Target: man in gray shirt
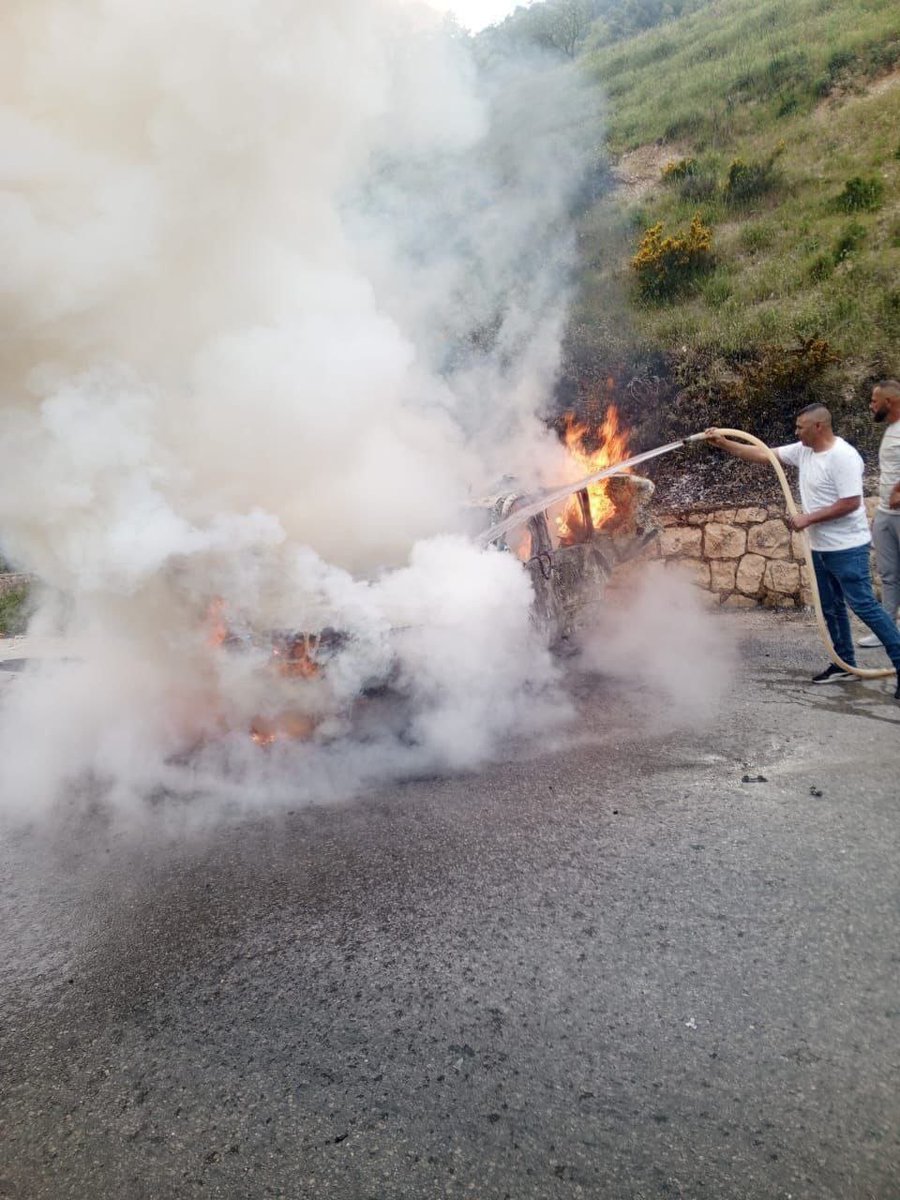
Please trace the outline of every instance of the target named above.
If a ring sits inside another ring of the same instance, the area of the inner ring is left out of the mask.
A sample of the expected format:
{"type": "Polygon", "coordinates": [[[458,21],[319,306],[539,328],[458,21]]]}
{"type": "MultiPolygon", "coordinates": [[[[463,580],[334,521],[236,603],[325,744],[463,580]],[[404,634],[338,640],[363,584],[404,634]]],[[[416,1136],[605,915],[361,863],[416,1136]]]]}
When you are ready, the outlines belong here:
{"type": "MultiPolygon", "coordinates": [[[[889,379],[877,383],[872,392],[870,410],[875,421],[886,423],[886,428],[879,449],[880,482],[879,487],[879,504],[875,514],[872,529],[872,537],[878,571],[882,582],[882,605],[895,622],[900,608],[900,381],[889,379]]],[[[859,639],[859,646],[869,647],[882,645],[881,641],[874,633],[859,639]]]]}

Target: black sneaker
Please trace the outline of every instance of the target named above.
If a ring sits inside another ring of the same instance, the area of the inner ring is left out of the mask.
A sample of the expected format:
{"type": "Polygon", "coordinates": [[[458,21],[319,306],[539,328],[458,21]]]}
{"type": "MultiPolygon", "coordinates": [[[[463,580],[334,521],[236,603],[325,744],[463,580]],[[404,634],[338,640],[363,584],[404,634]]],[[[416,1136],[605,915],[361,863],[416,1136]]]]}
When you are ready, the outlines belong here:
{"type": "Polygon", "coordinates": [[[854,674],[834,664],[830,664],[826,669],[812,678],[811,682],[814,684],[826,684],[851,680],[857,678],[854,674]]]}
{"type": "Polygon", "coordinates": [[[898,672],[897,683],[896,689],[894,694],[894,698],[896,701],[900,701],[900,672],[898,672]]]}

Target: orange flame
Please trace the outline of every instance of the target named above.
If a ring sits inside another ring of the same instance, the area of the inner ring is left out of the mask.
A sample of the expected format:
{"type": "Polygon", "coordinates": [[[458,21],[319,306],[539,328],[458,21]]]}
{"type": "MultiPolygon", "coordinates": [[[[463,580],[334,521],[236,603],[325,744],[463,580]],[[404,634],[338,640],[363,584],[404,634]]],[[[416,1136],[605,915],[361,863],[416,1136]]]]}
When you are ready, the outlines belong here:
{"type": "Polygon", "coordinates": [[[210,602],[207,608],[205,619],[205,623],[207,634],[207,644],[213,648],[222,646],[228,638],[229,632],[225,614],[225,603],[222,597],[216,596],[210,602]]]}
{"type": "MultiPolygon", "coordinates": [[[[579,467],[579,474],[585,476],[620,462],[628,457],[627,433],[620,428],[619,415],[615,405],[610,404],[600,428],[589,440],[598,442],[598,448],[592,452],[585,448],[585,439],[592,433],[588,424],[576,421],[572,413],[566,416],[565,445],[579,467]]],[[[557,520],[557,530],[561,544],[571,544],[586,537],[580,502],[576,493],[568,499],[564,512],[557,520]]],[[[607,493],[607,480],[602,480],[588,487],[590,516],[593,529],[599,529],[614,513],[614,507],[607,493]]]]}

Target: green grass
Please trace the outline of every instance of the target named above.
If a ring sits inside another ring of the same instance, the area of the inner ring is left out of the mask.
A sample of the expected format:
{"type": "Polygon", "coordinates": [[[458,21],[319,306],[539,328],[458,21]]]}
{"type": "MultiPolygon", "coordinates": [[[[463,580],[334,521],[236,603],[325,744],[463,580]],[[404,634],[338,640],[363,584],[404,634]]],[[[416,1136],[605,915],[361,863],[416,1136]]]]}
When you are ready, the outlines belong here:
{"type": "MultiPolygon", "coordinates": [[[[709,291],[711,282],[661,323],[658,315],[643,307],[638,322],[645,336],[699,339],[730,350],[771,330],[774,304],[783,334],[826,335],[845,357],[897,354],[896,308],[884,299],[900,278],[900,252],[895,239],[900,216],[900,164],[888,151],[900,122],[900,86],[877,95],[851,98],[827,113],[793,117],[788,125],[736,140],[733,146],[746,161],[761,161],[774,151],[776,139],[786,144],[779,158],[783,179],[772,191],[754,199],[738,220],[720,198],[703,205],[704,216],[714,227],[717,259],[728,277],[728,296],[719,283],[709,291]],[[861,165],[883,182],[882,207],[846,213],[838,202],[849,179],[859,176],[861,165]],[[722,320],[720,305],[730,299],[735,309],[722,320]]],[[[688,221],[694,206],[661,185],[651,204],[644,200],[646,218],[678,227],[688,221]]]]}
{"type": "Polygon", "coordinates": [[[22,586],[0,594],[0,637],[8,637],[17,636],[25,632],[27,621],[27,606],[28,590],[27,586],[22,586]]]}
{"type": "Polygon", "coordinates": [[[881,73],[900,60],[900,29],[895,0],[769,0],[751,4],[745,0],[724,0],[624,42],[595,50],[583,58],[585,67],[611,101],[610,146],[615,153],[660,139],[688,138],[697,146],[721,146],[767,127],[772,122],[810,111],[814,104],[831,90],[881,73]]]}
{"type": "Polygon", "coordinates": [[[602,201],[583,219],[580,242],[586,269],[575,319],[584,330],[597,329],[593,350],[582,337],[581,354],[597,359],[702,350],[710,355],[735,356],[768,341],[790,346],[795,338],[825,337],[846,363],[846,379],[854,384],[865,368],[900,374],[900,84],[865,91],[873,69],[892,59],[900,20],[882,0],[751,4],[746,0],[723,0],[720,4],[588,57],[589,70],[612,81],[610,142],[613,150],[665,137],[665,124],[693,105],[704,115],[690,135],[685,124],[668,160],[696,159],[689,177],[664,179],[665,141],[657,186],[623,211],[621,194],[602,201]],[[629,265],[643,230],[661,220],[667,233],[683,233],[696,212],[713,228],[716,270],[672,303],[649,302],[640,296],[629,265]],[[775,164],[759,193],[735,200],[725,188],[735,158],[752,165],[775,164]],[[602,344],[611,308],[625,296],[631,324],[619,320],[614,346],[602,344]],[[802,101],[785,113],[773,102],[788,75],[802,101]],[[863,191],[864,204],[847,203],[848,182],[878,180],[863,191]],[[821,78],[841,82],[834,94],[821,97],[821,78]]]}

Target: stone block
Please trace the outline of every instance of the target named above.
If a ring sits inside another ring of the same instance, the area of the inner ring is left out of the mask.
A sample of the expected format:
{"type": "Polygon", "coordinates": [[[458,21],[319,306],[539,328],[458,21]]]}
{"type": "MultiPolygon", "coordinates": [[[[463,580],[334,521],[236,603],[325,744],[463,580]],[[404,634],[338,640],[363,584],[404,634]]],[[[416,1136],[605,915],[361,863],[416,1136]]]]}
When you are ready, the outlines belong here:
{"type": "Polygon", "coordinates": [[[708,559],[738,559],[745,553],[747,546],[747,536],[745,531],[732,525],[715,522],[711,522],[705,526],[703,544],[704,556],[708,559]]]}
{"type": "Polygon", "coordinates": [[[745,507],[735,510],[734,519],[735,523],[744,524],[756,524],[764,522],[769,517],[766,509],[762,507],[745,507]]]}
{"type": "Polygon", "coordinates": [[[767,592],[762,599],[763,606],[772,609],[795,609],[797,604],[794,596],[776,592],[767,592]]]}
{"type": "Polygon", "coordinates": [[[794,560],[801,562],[805,561],[805,553],[806,535],[803,533],[791,532],[791,554],[794,560]]]}
{"type": "Polygon", "coordinates": [[[767,558],[784,559],[789,558],[791,553],[791,541],[790,532],[785,522],[777,519],[770,519],[761,524],[752,526],[748,531],[747,548],[750,553],[761,555],[767,558]]]}
{"type": "Polygon", "coordinates": [[[770,591],[784,595],[793,597],[800,588],[800,565],[794,562],[772,560],[767,563],[764,574],[764,584],[770,591]]]}
{"type": "Polygon", "coordinates": [[[676,569],[697,586],[708,589],[710,585],[710,564],[701,559],[693,558],[680,558],[669,562],[669,566],[676,569]]]}
{"type": "Polygon", "coordinates": [[[736,576],[736,585],[739,591],[746,595],[754,596],[758,594],[762,586],[763,577],[766,565],[766,559],[756,554],[747,554],[741,560],[738,566],[736,576]]]}
{"type": "Polygon", "coordinates": [[[748,596],[736,592],[722,600],[722,607],[749,609],[757,607],[758,601],[748,596]]]}
{"type": "Polygon", "coordinates": [[[711,561],[710,566],[710,585],[716,592],[732,592],[736,585],[737,562],[724,560],[726,561],[711,561]]]}
{"type": "Polygon", "coordinates": [[[659,540],[662,556],[666,558],[673,557],[699,557],[702,552],[702,532],[701,528],[681,527],[671,527],[662,529],[659,540]]]}

